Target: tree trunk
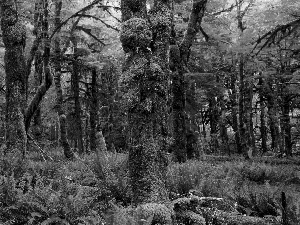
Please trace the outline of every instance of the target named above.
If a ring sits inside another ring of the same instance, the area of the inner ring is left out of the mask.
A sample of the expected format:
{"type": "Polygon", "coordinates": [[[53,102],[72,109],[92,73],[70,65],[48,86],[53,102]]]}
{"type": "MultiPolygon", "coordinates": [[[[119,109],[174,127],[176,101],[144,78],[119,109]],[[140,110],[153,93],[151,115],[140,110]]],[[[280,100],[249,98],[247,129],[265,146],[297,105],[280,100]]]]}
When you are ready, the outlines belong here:
{"type": "Polygon", "coordinates": [[[245,101],[246,105],[245,110],[247,114],[248,121],[247,126],[248,148],[249,149],[248,154],[249,157],[253,157],[251,156],[256,153],[256,145],[254,130],[253,125],[254,127],[253,120],[253,110],[252,106],[253,94],[253,82],[252,78],[248,78],[247,85],[248,95],[246,96],[245,101]]]}
{"type": "MultiPolygon", "coordinates": [[[[277,151],[279,150],[280,139],[279,130],[279,120],[277,102],[277,96],[275,92],[275,94],[271,93],[267,95],[267,103],[269,120],[271,137],[272,142],[271,145],[272,150],[276,152],[277,151]]],[[[271,89],[272,84],[272,80],[268,85],[270,86],[270,91],[273,92],[275,91],[271,89]]]]}
{"type": "Polygon", "coordinates": [[[97,75],[97,73],[96,69],[93,69],[92,72],[91,94],[90,113],[90,148],[92,152],[96,152],[97,148],[96,135],[96,129],[98,122],[98,112],[99,108],[98,97],[97,75]]]}
{"type": "MultiPolygon", "coordinates": [[[[251,147],[250,147],[249,143],[251,143],[251,137],[249,132],[250,118],[249,106],[250,102],[249,96],[250,96],[249,90],[246,86],[245,60],[245,55],[242,53],[238,53],[238,66],[237,71],[238,69],[239,83],[239,126],[241,146],[241,150],[246,159],[250,158],[248,154],[251,147]]],[[[241,41],[244,35],[244,31],[245,27],[244,28],[243,18],[245,14],[246,11],[242,11],[242,3],[237,0],[236,0],[237,8],[237,19],[239,34],[239,40],[242,45],[241,41]]]]}
{"type": "Polygon", "coordinates": [[[186,144],[187,146],[186,133],[185,108],[185,89],[184,74],[183,69],[181,63],[180,54],[178,50],[177,46],[171,46],[170,57],[170,68],[172,72],[172,87],[173,99],[172,103],[173,117],[173,131],[174,143],[173,148],[175,159],[180,163],[187,161],[187,153],[186,144]]]}
{"type": "MultiPolygon", "coordinates": [[[[54,77],[56,93],[56,109],[59,117],[60,139],[60,144],[62,145],[65,157],[68,158],[73,158],[74,156],[69,144],[67,137],[66,126],[66,117],[65,113],[63,109],[63,96],[61,84],[61,59],[60,38],[57,34],[54,38],[55,58],[54,65],[55,73],[54,77]]],[[[55,3],[55,27],[57,28],[60,24],[60,19],[62,4],[62,0],[56,0],[55,3]]]]}
{"type": "Polygon", "coordinates": [[[229,144],[228,142],[229,140],[227,131],[226,120],[226,109],[224,100],[223,97],[220,101],[221,109],[221,115],[219,121],[220,133],[220,137],[221,137],[223,153],[225,153],[225,151],[228,155],[232,154],[230,152],[229,144]]]}
{"type": "Polygon", "coordinates": [[[187,131],[185,117],[185,98],[184,71],[184,67],[187,66],[192,45],[197,34],[203,18],[207,2],[207,0],[203,0],[199,1],[193,1],[192,11],[189,18],[188,27],[185,33],[185,35],[182,41],[178,46],[174,39],[170,51],[170,68],[172,72],[172,81],[173,103],[172,107],[173,109],[173,130],[175,142],[174,145],[175,149],[174,153],[175,157],[178,162],[185,162],[187,158],[187,154],[186,145],[187,145],[186,132],[187,131]]]}
{"type": "Polygon", "coordinates": [[[150,202],[160,202],[167,199],[167,193],[163,182],[166,170],[167,163],[166,154],[167,116],[168,72],[168,54],[171,20],[171,14],[169,1],[157,1],[154,7],[148,14],[151,26],[146,18],[146,0],[121,0],[123,26],[122,24],[121,40],[123,49],[127,54],[127,57],[123,67],[123,73],[121,79],[123,85],[126,89],[125,97],[128,103],[127,107],[128,113],[130,134],[129,153],[129,172],[133,194],[133,200],[134,204],[150,202]],[[152,52],[148,49],[152,40],[154,37],[152,44],[152,52]]]}
{"type": "Polygon", "coordinates": [[[290,115],[289,117],[290,109],[290,101],[289,96],[285,96],[283,97],[282,116],[282,129],[284,140],[284,144],[285,154],[288,156],[292,156],[292,143],[291,132],[290,115]]]}
{"type": "MultiPolygon", "coordinates": [[[[36,50],[34,56],[34,70],[35,68],[34,75],[34,92],[36,93],[40,85],[42,84],[43,80],[43,50],[41,45],[39,44],[40,45],[36,46],[36,50]]],[[[41,40],[43,32],[46,29],[43,26],[44,17],[43,8],[44,8],[43,3],[41,0],[36,0],[35,3],[34,25],[34,30],[33,32],[35,36],[35,43],[37,40],[41,40]]],[[[41,108],[39,104],[33,116],[32,133],[33,131],[34,136],[39,137],[41,134],[42,119],[41,118],[41,108]]],[[[31,72],[28,72],[26,80],[27,88],[28,86],[28,81],[30,73],[31,72]]]]}
{"type": "MultiPolygon", "coordinates": [[[[36,93],[39,87],[42,83],[43,77],[43,62],[42,53],[41,49],[37,51],[35,55],[35,61],[34,84],[34,90],[36,93]]],[[[41,134],[42,119],[41,116],[41,108],[39,104],[33,116],[32,133],[33,131],[34,136],[39,137],[41,134]]]]}
{"type": "Polygon", "coordinates": [[[218,129],[217,129],[219,118],[219,112],[217,104],[217,100],[216,97],[212,97],[209,99],[210,115],[210,129],[211,145],[213,152],[217,153],[215,152],[219,149],[218,134],[218,129]]]}
{"type": "Polygon", "coordinates": [[[234,132],[236,148],[237,151],[240,155],[242,152],[242,150],[240,138],[240,132],[238,120],[238,105],[237,98],[238,100],[237,88],[236,83],[237,77],[235,73],[232,73],[231,80],[231,87],[232,93],[230,97],[231,98],[232,116],[232,127],[234,132]]]}
{"type": "Polygon", "coordinates": [[[26,64],[24,54],[24,50],[26,42],[26,28],[19,20],[16,8],[15,1],[11,0],[3,0],[1,3],[2,16],[1,21],[1,26],[3,42],[5,46],[5,54],[4,58],[6,78],[6,133],[5,137],[7,150],[13,150],[20,149],[24,155],[26,150],[27,138],[24,121],[24,110],[26,106],[26,64]]]}
{"type": "Polygon", "coordinates": [[[265,86],[263,78],[260,78],[259,84],[260,84],[259,90],[259,94],[260,112],[260,124],[261,142],[261,148],[263,153],[267,152],[267,130],[265,116],[266,118],[265,108],[266,106],[264,97],[263,93],[263,89],[265,86]]]}
{"type": "MultiPolygon", "coordinates": [[[[43,50],[44,50],[42,58],[43,58],[43,72],[45,76],[44,79],[43,83],[39,86],[33,98],[26,109],[25,114],[25,127],[26,133],[27,133],[30,127],[31,120],[39,106],[44,96],[50,87],[51,87],[53,78],[50,69],[50,56],[51,44],[48,36],[49,26],[49,15],[48,17],[49,9],[49,5],[47,0],[43,2],[43,15],[42,28],[42,33],[40,34],[43,41],[43,50]]],[[[29,62],[27,66],[28,67],[31,67],[31,65],[29,62]]],[[[35,47],[36,46],[31,47],[34,49],[35,47]]],[[[29,70],[27,67],[27,71],[30,71],[29,70]]],[[[34,50],[31,51],[34,52],[34,50]]]]}
{"type": "MultiPolygon", "coordinates": [[[[72,87],[75,107],[74,110],[75,116],[76,130],[75,134],[76,133],[77,144],[78,150],[80,154],[84,153],[83,137],[83,133],[81,117],[81,113],[80,94],[80,88],[79,83],[80,79],[80,75],[79,73],[80,69],[77,62],[75,58],[74,59],[73,63],[72,82],[72,87]]],[[[73,42],[74,46],[74,56],[78,55],[77,54],[77,46],[76,41],[73,42]]]]}

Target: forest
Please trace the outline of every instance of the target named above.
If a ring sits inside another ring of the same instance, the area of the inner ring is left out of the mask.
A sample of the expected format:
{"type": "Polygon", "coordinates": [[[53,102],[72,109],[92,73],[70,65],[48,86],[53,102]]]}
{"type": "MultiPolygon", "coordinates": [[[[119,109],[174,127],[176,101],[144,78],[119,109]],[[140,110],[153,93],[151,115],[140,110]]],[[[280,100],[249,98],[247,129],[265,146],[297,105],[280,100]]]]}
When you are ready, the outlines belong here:
{"type": "Polygon", "coordinates": [[[169,225],[300,225],[300,0],[0,0],[0,8],[0,224],[7,225],[169,225]]]}

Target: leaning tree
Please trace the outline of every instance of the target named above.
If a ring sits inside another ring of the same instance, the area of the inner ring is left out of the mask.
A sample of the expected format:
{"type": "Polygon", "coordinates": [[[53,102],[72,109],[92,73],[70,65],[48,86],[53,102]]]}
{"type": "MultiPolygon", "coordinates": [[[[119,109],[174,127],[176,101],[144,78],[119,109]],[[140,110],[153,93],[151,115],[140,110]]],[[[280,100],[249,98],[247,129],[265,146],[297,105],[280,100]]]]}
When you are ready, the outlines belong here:
{"type": "Polygon", "coordinates": [[[49,25],[48,20],[49,20],[48,13],[49,8],[48,0],[35,0],[35,6],[37,7],[41,6],[41,10],[36,10],[34,17],[35,27],[34,25],[35,38],[29,52],[29,56],[25,56],[24,52],[26,41],[26,28],[23,22],[20,18],[16,1],[12,0],[4,0],[0,2],[1,10],[1,26],[3,42],[5,46],[5,54],[4,58],[6,78],[6,128],[5,137],[7,149],[20,149],[25,155],[28,133],[31,120],[39,106],[40,103],[43,97],[52,84],[52,76],[50,72],[49,62],[50,60],[50,42],[48,36],[49,25]],[[35,95],[27,106],[27,99],[28,79],[31,72],[32,64],[40,45],[43,49],[43,61],[42,59],[43,69],[39,71],[44,74],[44,80],[37,89],[35,95]],[[43,12],[43,17],[39,16],[40,12],[43,12]]]}

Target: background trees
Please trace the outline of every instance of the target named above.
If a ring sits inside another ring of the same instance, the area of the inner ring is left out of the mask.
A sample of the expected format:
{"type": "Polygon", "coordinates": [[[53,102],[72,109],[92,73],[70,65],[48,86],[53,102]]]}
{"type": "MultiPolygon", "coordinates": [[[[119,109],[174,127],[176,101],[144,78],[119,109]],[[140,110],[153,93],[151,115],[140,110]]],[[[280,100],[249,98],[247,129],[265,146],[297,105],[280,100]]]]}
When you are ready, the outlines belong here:
{"type": "MultiPolygon", "coordinates": [[[[289,164],[297,162],[299,129],[299,2],[292,0],[222,0],[173,0],[72,1],[52,0],[19,1],[3,0],[1,4],[0,81],[0,134],[1,138],[0,183],[0,220],[8,221],[11,215],[18,216],[19,223],[27,223],[29,219],[40,225],[43,221],[77,223],[95,220],[95,224],[103,223],[113,205],[115,209],[112,218],[121,218],[119,223],[124,224],[130,216],[140,219],[135,213],[153,214],[153,219],[170,223],[172,209],[178,223],[192,220],[204,224],[222,220],[214,215],[235,220],[237,212],[258,217],[272,215],[276,219],[295,221],[299,212],[298,192],[299,174],[297,165],[273,166],[259,163],[270,157],[273,162],[289,164]],[[216,200],[227,205],[226,209],[218,207],[221,213],[208,204],[216,200]],[[238,162],[218,163],[217,159],[230,161],[237,158],[238,162]],[[205,209],[200,216],[194,205],[205,209]],[[251,159],[251,163],[243,162],[242,158],[251,159]],[[191,214],[185,213],[186,208],[190,209],[191,214]],[[132,204],[137,207],[125,208],[132,204]]],[[[267,219],[237,216],[240,223],[264,224],[267,219]]]]}

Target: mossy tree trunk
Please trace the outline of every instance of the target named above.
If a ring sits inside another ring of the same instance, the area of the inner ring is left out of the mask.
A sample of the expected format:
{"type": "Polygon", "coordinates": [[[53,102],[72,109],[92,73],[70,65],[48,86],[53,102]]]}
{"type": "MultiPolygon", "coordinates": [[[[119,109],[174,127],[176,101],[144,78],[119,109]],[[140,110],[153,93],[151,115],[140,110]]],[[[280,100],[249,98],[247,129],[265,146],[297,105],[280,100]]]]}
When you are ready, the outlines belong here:
{"type": "Polygon", "coordinates": [[[122,0],[121,4],[123,25],[122,24],[121,40],[123,49],[127,54],[126,60],[123,67],[123,73],[121,79],[122,83],[126,90],[125,99],[127,103],[127,110],[129,122],[130,135],[129,152],[129,171],[133,193],[133,200],[134,204],[150,202],[160,202],[167,199],[167,194],[163,182],[167,164],[166,155],[166,144],[167,128],[166,124],[167,114],[167,104],[168,84],[169,74],[168,55],[171,21],[170,1],[156,1],[154,6],[151,11],[147,14],[146,7],[146,0],[122,0]],[[149,48],[152,41],[151,49],[149,48]]]}
{"type": "Polygon", "coordinates": [[[184,68],[186,67],[189,60],[190,51],[193,44],[196,36],[199,31],[204,14],[206,6],[207,0],[194,0],[191,13],[189,19],[188,23],[188,27],[185,33],[183,40],[178,45],[174,39],[170,51],[170,60],[172,75],[172,82],[173,102],[172,106],[173,112],[173,134],[175,142],[174,145],[174,153],[175,157],[178,162],[185,162],[187,158],[187,151],[186,147],[187,143],[186,134],[185,107],[185,90],[184,73],[186,72],[184,68]]]}
{"type": "Polygon", "coordinates": [[[27,141],[27,137],[25,129],[24,118],[24,110],[26,106],[26,63],[24,54],[24,50],[26,42],[26,30],[25,25],[22,24],[19,19],[14,0],[3,0],[1,3],[1,9],[2,13],[1,24],[3,42],[5,46],[5,54],[4,58],[6,78],[6,130],[5,137],[7,146],[7,150],[13,150],[20,149],[25,155],[27,141]]]}
{"type": "MultiPolygon", "coordinates": [[[[60,143],[63,148],[64,154],[66,158],[73,158],[74,156],[71,149],[67,138],[66,125],[66,117],[65,113],[63,109],[63,96],[61,84],[61,56],[60,39],[59,34],[54,37],[54,46],[55,56],[54,67],[55,71],[54,75],[54,79],[56,91],[56,107],[57,113],[59,117],[60,139],[60,143]]],[[[61,16],[62,0],[55,0],[55,19],[54,23],[56,28],[60,25],[61,21],[61,16]]]]}

